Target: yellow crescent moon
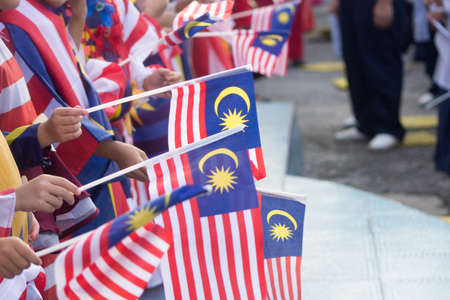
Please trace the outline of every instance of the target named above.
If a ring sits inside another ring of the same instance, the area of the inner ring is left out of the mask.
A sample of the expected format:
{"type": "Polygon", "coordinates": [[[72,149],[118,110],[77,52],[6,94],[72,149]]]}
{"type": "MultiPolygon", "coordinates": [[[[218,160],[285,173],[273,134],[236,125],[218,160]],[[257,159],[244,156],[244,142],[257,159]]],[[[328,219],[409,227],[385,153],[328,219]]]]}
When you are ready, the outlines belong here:
{"type": "Polygon", "coordinates": [[[274,46],[277,44],[276,40],[280,41],[280,43],[283,39],[284,38],[279,35],[273,34],[269,34],[269,35],[263,36],[262,35],[261,40],[264,45],[270,46],[274,46]]]}
{"type": "Polygon", "coordinates": [[[189,34],[190,30],[194,27],[206,27],[211,25],[210,23],[198,21],[193,21],[189,23],[188,23],[185,28],[184,30],[184,34],[186,38],[190,38],[189,34]]]}
{"type": "Polygon", "coordinates": [[[205,162],[210,158],[214,156],[219,154],[223,154],[228,156],[232,158],[235,163],[236,167],[237,168],[238,168],[239,162],[237,157],[235,153],[234,154],[231,150],[224,148],[219,148],[208,153],[204,156],[203,156],[198,165],[201,172],[204,173],[203,167],[205,162]]]}
{"type": "Polygon", "coordinates": [[[214,109],[217,116],[218,116],[218,108],[221,101],[227,96],[233,94],[235,94],[241,97],[244,101],[247,107],[247,112],[249,112],[250,108],[250,100],[246,92],[242,89],[236,86],[231,86],[222,90],[216,99],[214,105],[214,109]]]}
{"type": "Polygon", "coordinates": [[[267,221],[268,225],[270,222],[270,218],[275,215],[279,215],[283,216],[287,218],[291,221],[294,226],[294,230],[296,230],[298,226],[296,220],[292,217],[293,216],[285,211],[281,210],[271,210],[267,215],[267,221]]]}

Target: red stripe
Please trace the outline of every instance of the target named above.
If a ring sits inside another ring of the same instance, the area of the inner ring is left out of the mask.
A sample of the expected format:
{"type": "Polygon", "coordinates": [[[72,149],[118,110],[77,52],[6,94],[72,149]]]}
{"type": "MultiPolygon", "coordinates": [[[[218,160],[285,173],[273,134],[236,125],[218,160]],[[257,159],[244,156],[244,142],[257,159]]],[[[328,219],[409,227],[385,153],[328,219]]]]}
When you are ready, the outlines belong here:
{"type": "Polygon", "coordinates": [[[82,248],[82,268],[88,267],[92,262],[91,259],[91,246],[95,247],[95,245],[91,245],[92,239],[94,235],[94,233],[92,233],[83,241],[82,248]]]}
{"type": "Polygon", "coordinates": [[[292,284],[292,280],[294,280],[292,277],[293,274],[291,272],[291,259],[295,259],[292,257],[287,257],[285,258],[286,262],[286,272],[288,289],[289,295],[289,299],[293,299],[293,295],[294,293],[292,284]]]}
{"type": "Polygon", "coordinates": [[[206,100],[206,84],[205,82],[201,82],[200,84],[199,82],[200,90],[200,98],[199,109],[200,127],[199,125],[200,131],[200,137],[203,138],[207,137],[206,122],[205,113],[206,115],[206,104],[205,106],[206,100]]]}
{"type": "Polygon", "coordinates": [[[296,278],[297,285],[298,299],[300,300],[301,298],[301,262],[302,258],[300,257],[296,257],[296,264],[295,268],[296,278]]]}
{"type": "Polygon", "coordinates": [[[169,171],[171,183],[172,188],[175,189],[179,187],[176,168],[173,157],[167,160],[167,164],[169,171]]]}
{"type": "MultiPolygon", "coordinates": [[[[137,22],[132,31],[125,42],[125,47],[128,51],[126,53],[121,53],[122,57],[128,57],[130,52],[129,51],[138,41],[144,37],[148,30],[149,26],[147,22],[145,20],[142,15],[139,15],[137,22]]],[[[149,55],[151,51],[149,49],[149,55]]]]}
{"type": "Polygon", "coordinates": [[[178,88],[177,90],[178,96],[176,100],[175,124],[175,137],[174,135],[175,141],[175,148],[177,148],[181,147],[181,115],[183,99],[183,88],[178,88]]]}
{"type": "Polygon", "coordinates": [[[221,7],[222,9],[223,4],[227,3],[225,2],[218,2],[218,5],[216,5],[216,9],[213,14],[213,16],[217,16],[219,14],[221,7]]]}
{"type": "MultiPolygon", "coordinates": [[[[194,232],[196,240],[197,257],[198,257],[200,272],[202,280],[204,293],[204,297],[207,299],[212,299],[211,287],[209,282],[209,278],[206,265],[207,263],[205,260],[205,250],[203,246],[203,234],[209,234],[206,232],[202,232],[202,228],[201,223],[197,201],[195,198],[190,201],[191,212],[192,216],[192,220],[194,227],[194,232]]],[[[185,180],[189,182],[191,180],[185,180]]]]}
{"type": "Polygon", "coordinates": [[[34,75],[27,81],[27,86],[29,90],[30,96],[35,108],[37,114],[43,113],[48,106],[50,102],[53,98],[53,96],[36,75],[34,75]]]}
{"type": "Polygon", "coordinates": [[[77,244],[76,244],[70,249],[69,249],[64,258],[64,266],[66,281],[69,282],[74,276],[74,269],[73,265],[74,255],[74,251],[75,249],[77,244]]]}
{"type": "Polygon", "coordinates": [[[89,295],[93,298],[97,300],[106,300],[108,299],[104,297],[97,292],[97,290],[92,287],[87,281],[82,272],[76,279],[82,289],[89,295]]]}
{"type": "MultiPolygon", "coordinates": [[[[96,264],[92,264],[89,269],[90,269],[94,277],[99,281],[106,287],[112,291],[116,294],[124,298],[129,299],[134,299],[136,296],[128,292],[123,288],[117,284],[108,277],[108,274],[103,273],[98,267],[96,264]]],[[[119,282],[122,283],[122,280],[119,282]]],[[[145,286],[141,287],[144,288],[145,286]]]]}
{"type": "MultiPolygon", "coordinates": [[[[76,294],[71,288],[69,285],[69,283],[67,283],[64,288],[64,293],[67,299],[75,300],[76,299],[80,299],[76,294]]],[[[56,290],[56,287],[53,288],[56,290]]],[[[53,298],[48,298],[48,299],[52,299],[53,298]]],[[[56,295],[57,295],[56,291],[55,294],[56,295]]],[[[54,298],[55,300],[56,298],[56,297],[54,298]]]]}
{"type": "MultiPolygon", "coordinates": [[[[234,298],[239,299],[241,298],[240,295],[238,287],[239,285],[236,274],[236,264],[234,254],[234,248],[233,241],[230,236],[230,239],[228,243],[226,243],[226,248],[228,267],[228,272],[230,276],[231,285],[234,298]]],[[[231,227],[229,214],[225,214],[221,216],[223,221],[224,231],[224,233],[231,233],[233,229],[231,227]]],[[[227,238],[227,236],[224,237],[227,238]]]]}
{"type": "MultiPolygon", "coordinates": [[[[264,70],[271,75],[273,70],[275,66],[276,59],[274,60],[274,64],[272,66],[271,70],[269,70],[269,62],[272,56],[273,55],[268,54],[268,55],[264,63],[264,65],[263,70],[264,70]]],[[[264,55],[264,52],[263,53],[264,55]]]]}
{"type": "Polygon", "coordinates": [[[225,288],[220,265],[220,260],[219,245],[217,236],[217,232],[215,220],[215,216],[208,216],[209,231],[211,244],[211,249],[213,262],[214,270],[216,277],[217,283],[220,299],[226,299],[226,295],[225,288]]]}
{"type": "MultiPolygon", "coordinates": [[[[242,271],[244,272],[245,286],[247,290],[247,295],[248,299],[256,299],[253,291],[254,288],[251,279],[251,271],[249,254],[248,252],[249,246],[247,238],[247,230],[253,231],[253,228],[247,228],[244,217],[244,211],[240,211],[236,213],[240,237],[241,251],[244,270],[242,271]]],[[[259,245],[255,245],[256,248],[259,245]]]]}
{"type": "Polygon", "coordinates": [[[283,273],[281,266],[281,260],[278,256],[275,260],[276,260],[276,265],[278,278],[278,282],[281,296],[282,299],[286,299],[284,292],[284,290],[283,285],[284,287],[282,276],[282,271],[283,273]]]}
{"type": "Polygon", "coordinates": [[[102,257],[105,262],[110,268],[114,270],[122,276],[130,281],[131,281],[136,285],[141,287],[145,287],[147,283],[138,277],[133,274],[128,270],[125,268],[114,259],[111,256],[109,252],[106,252],[102,257]]]}
{"type": "Polygon", "coordinates": [[[277,299],[277,296],[275,288],[275,283],[274,285],[275,280],[273,270],[272,263],[273,265],[273,260],[271,259],[267,259],[266,261],[268,266],[268,270],[269,274],[270,284],[272,288],[272,291],[273,299],[277,299]]]}
{"type": "Polygon", "coordinates": [[[185,216],[183,204],[175,206],[178,219],[180,235],[182,239],[182,248],[183,246],[182,255],[186,272],[186,276],[189,294],[191,299],[197,299],[197,296],[195,287],[195,283],[196,279],[194,276],[191,263],[191,258],[189,250],[185,248],[183,244],[187,242],[185,239],[188,239],[188,232],[186,222],[186,216],[185,216]]]}
{"type": "Polygon", "coordinates": [[[195,100],[195,84],[193,84],[188,86],[188,90],[187,109],[187,127],[186,125],[187,131],[187,139],[189,144],[194,142],[193,121],[193,104],[195,100]]]}
{"type": "Polygon", "coordinates": [[[7,227],[8,228],[2,227],[0,227],[0,237],[6,237],[10,236],[11,230],[11,228],[7,227]]]}
{"type": "Polygon", "coordinates": [[[12,57],[0,64],[0,93],[4,89],[14,84],[24,77],[19,66],[15,58],[13,57],[12,57]]]}
{"type": "Polygon", "coordinates": [[[110,228],[112,223],[108,223],[102,231],[100,235],[99,243],[100,245],[100,255],[101,255],[109,250],[109,239],[108,237],[110,228]]]}
{"type": "Polygon", "coordinates": [[[157,186],[158,196],[161,196],[165,194],[164,183],[164,175],[160,164],[158,163],[153,166],[154,169],[157,182],[156,184],[157,186]]]}
{"type": "Polygon", "coordinates": [[[122,186],[121,182],[117,181],[110,183],[112,194],[113,192],[115,206],[117,215],[115,216],[119,216],[129,211],[130,209],[125,193],[122,186]]]}
{"type": "Polygon", "coordinates": [[[26,124],[31,124],[35,120],[37,116],[32,101],[28,101],[20,106],[14,108],[7,112],[0,115],[0,128],[5,131],[12,131],[17,128],[26,124]]]}
{"type": "MultiPolygon", "coordinates": [[[[180,280],[179,282],[178,272],[175,253],[175,247],[170,247],[167,253],[168,257],[169,266],[170,270],[172,287],[174,295],[174,299],[182,299],[181,293],[180,280]]],[[[172,227],[172,225],[170,221],[170,216],[168,211],[167,211],[163,213],[162,214],[163,221],[164,223],[164,228],[168,230],[166,231],[173,232],[172,227]]]]}
{"type": "Polygon", "coordinates": [[[259,194],[258,195],[259,208],[251,209],[252,222],[253,226],[255,242],[256,253],[258,265],[258,270],[257,274],[258,274],[262,298],[266,300],[267,296],[266,277],[263,275],[265,274],[264,261],[265,260],[264,255],[263,241],[264,239],[262,222],[261,217],[261,209],[260,211],[262,196],[263,195],[259,194]]]}

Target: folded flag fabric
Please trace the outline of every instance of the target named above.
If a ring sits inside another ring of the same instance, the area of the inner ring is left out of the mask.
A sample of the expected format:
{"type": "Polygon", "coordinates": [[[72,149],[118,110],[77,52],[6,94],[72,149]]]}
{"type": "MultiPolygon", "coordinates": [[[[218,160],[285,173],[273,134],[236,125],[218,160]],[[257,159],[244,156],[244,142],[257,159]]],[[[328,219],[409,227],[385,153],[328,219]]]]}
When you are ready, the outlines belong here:
{"type": "Polygon", "coordinates": [[[246,72],[235,74],[188,85],[172,90],[172,97],[170,107],[168,142],[170,151],[200,140],[213,134],[241,125],[245,126],[244,134],[245,138],[243,146],[248,149],[253,175],[258,180],[264,178],[266,174],[261,146],[255,99],[253,77],[252,72],[246,72]]]}
{"type": "Polygon", "coordinates": [[[302,246],[305,205],[299,201],[277,195],[261,194],[261,217],[264,240],[264,268],[267,285],[268,299],[301,299],[301,281],[300,270],[302,258],[302,246]]]}
{"type": "Polygon", "coordinates": [[[54,263],[54,280],[56,284],[56,292],[59,299],[137,299],[145,288],[155,269],[159,264],[162,257],[169,247],[171,242],[171,235],[159,226],[150,223],[157,215],[169,207],[206,192],[205,188],[198,186],[184,186],[136,209],[109,222],[88,234],[75,244],[58,255],[54,263]]]}
{"type": "Polygon", "coordinates": [[[236,66],[240,66],[249,64],[253,67],[253,71],[263,74],[270,77],[273,73],[276,62],[289,35],[289,31],[262,31],[258,32],[253,30],[235,30],[234,32],[232,45],[234,61],[236,66]]]}
{"type": "Polygon", "coordinates": [[[226,0],[224,1],[219,1],[212,3],[201,3],[197,1],[193,1],[181,11],[176,15],[173,21],[173,29],[177,29],[187,22],[195,19],[199,17],[205,13],[209,13],[211,17],[220,20],[226,20],[231,14],[234,3],[234,1],[230,0],[226,0]]]}

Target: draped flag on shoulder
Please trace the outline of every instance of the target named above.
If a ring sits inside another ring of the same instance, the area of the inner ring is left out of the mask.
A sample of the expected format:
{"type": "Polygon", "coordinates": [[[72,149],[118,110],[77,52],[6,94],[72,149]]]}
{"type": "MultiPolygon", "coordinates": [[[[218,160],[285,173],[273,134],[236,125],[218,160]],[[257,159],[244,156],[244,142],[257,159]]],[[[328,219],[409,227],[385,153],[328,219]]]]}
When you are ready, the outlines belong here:
{"type": "Polygon", "coordinates": [[[280,54],[282,49],[288,38],[289,32],[287,31],[264,31],[258,32],[251,30],[235,30],[234,32],[232,45],[234,61],[236,66],[240,66],[248,64],[252,65],[254,71],[266,75],[270,77],[274,70],[276,62],[280,54]]]}
{"type": "Polygon", "coordinates": [[[172,150],[200,140],[208,136],[239,125],[244,125],[244,145],[248,150],[253,174],[256,179],[262,179],[266,175],[260,139],[256,108],[252,72],[247,71],[235,74],[188,85],[172,90],[172,97],[170,110],[168,139],[169,143],[169,149],[172,150]]]}
{"type": "MultiPolygon", "coordinates": [[[[257,31],[287,30],[290,34],[293,21],[298,5],[301,1],[296,1],[298,2],[286,3],[279,5],[272,5],[260,7],[253,10],[251,21],[251,29],[257,31]]],[[[288,43],[285,43],[278,59],[275,64],[273,74],[281,76],[285,76],[287,71],[288,55],[288,43]]]]}
{"type": "Polygon", "coordinates": [[[267,285],[268,299],[301,299],[301,282],[300,269],[302,257],[302,246],[305,205],[297,200],[290,199],[277,195],[261,194],[261,215],[262,227],[264,238],[264,268],[267,285]]]}
{"type": "Polygon", "coordinates": [[[89,298],[100,299],[137,299],[141,295],[153,273],[171,243],[171,235],[159,226],[150,222],[162,211],[183,201],[207,192],[205,188],[198,186],[186,186],[172,192],[169,192],[152,202],[145,204],[126,214],[111,221],[90,233],[58,256],[54,264],[54,280],[56,284],[56,292],[59,299],[85,299],[89,298]]]}
{"type": "Polygon", "coordinates": [[[216,1],[218,2],[204,4],[197,1],[193,1],[181,11],[176,15],[173,21],[173,29],[177,29],[187,22],[195,19],[199,17],[205,13],[209,13],[211,17],[222,21],[227,19],[231,13],[235,1],[229,0],[224,1],[216,1]]]}
{"type": "Polygon", "coordinates": [[[172,232],[173,244],[161,263],[161,269],[166,299],[251,299],[265,299],[265,281],[263,265],[262,233],[254,233],[254,222],[260,222],[258,202],[246,149],[244,145],[245,133],[241,131],[220,139],[216,138],[230,132],[236,132],[237,127],[176,150],[195,147],[195,149],[176,156],[167,154],[163,159],[148,168],[151,199],[186,183],[207,184],[212,185],[212,193],[200,199],[188,201],[162,214],[156,222],[172,232]]]}

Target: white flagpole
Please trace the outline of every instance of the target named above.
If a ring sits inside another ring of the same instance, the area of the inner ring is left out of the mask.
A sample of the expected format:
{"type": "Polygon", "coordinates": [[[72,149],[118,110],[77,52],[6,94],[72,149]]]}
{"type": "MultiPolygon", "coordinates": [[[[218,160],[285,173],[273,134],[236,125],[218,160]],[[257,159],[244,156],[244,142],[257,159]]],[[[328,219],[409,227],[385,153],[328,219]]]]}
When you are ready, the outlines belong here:
{"type": "Polygon", "coordinates": [[[166,92],[170,91],[173,89],[186,85],[193,84],[199,82],[206,81],[214,79],[241,73],[247,71],[252,71],[251,65],[247,65],[235,68],[208,75],[190,80],[170,85],[138,94],[126,97],[113,101],[109,102],[96,106],[91,107],[86,110],[90,113],[97,111],[102,110],[109,107],[144,98],[166,92]]]}
{"type": "MultiPolygon", "coordinates": [[[[254,9],[244,11],[235,13],[231,15],[230,14],[230,19],[237,19],[250,16],[254,13],[253,12],[254,9]]],[[[296,4],[301,2],[301,0],[294,0],[296,1],[292,1],[278,4],[273,4],[268,6],[258,7],[261,8],[266,7],[275,6],[279,8],[281,7],[281,8],[292,4],[296,4]]]]}
{"type": "Polygon", "coordinates": [[[171,152],[167,152],[155,157],[144,161],[101,178],[80,187],[78,189],[79,192],[85,191],[89,189],[114,179],[141,168],[147,165],[153,164],[159,161],[162,161],[174,156],[179,155],[191,151],[227,137],[243,130],[245,127],[244,125],[240,125],[233,128],[207,137],[199,141],[185,146],[177,149],[171,152]]]}
{"type": "Polygon", "coordinates": [[[432,100],[425,105],[425,108],[429,110],[437,106],[443,102],[449,100],[450,98],[450,91],[443,94],[432,100]]]}
{"type": "Polygon", "coordinates": [[[232,36],[236,33],[234,31],[230,31],[222,32],[218,31],[215,31],[211,32],[201,32],[197,34],[194,36],[192,37],[195,38],[210,37],[214,37],[218,36],[221,37],[232,36]]]}

